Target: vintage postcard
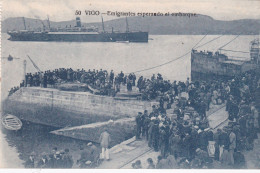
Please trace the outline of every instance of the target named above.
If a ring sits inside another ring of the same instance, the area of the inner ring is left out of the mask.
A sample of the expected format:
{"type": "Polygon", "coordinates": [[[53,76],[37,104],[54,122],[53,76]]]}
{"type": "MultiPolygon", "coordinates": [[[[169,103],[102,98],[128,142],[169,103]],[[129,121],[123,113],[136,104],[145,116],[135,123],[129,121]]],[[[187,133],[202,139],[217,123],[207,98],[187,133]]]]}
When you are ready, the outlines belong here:
{"type": "Polygon", "coordinates": [[[260,12],[260,1],[256,0],[159,0],[136,0],[132,1],[114,0],[3,0],[1,6],[1,101],[0,168],[71,169],[260,169],[260,58],[259,54],[260,12]]]}

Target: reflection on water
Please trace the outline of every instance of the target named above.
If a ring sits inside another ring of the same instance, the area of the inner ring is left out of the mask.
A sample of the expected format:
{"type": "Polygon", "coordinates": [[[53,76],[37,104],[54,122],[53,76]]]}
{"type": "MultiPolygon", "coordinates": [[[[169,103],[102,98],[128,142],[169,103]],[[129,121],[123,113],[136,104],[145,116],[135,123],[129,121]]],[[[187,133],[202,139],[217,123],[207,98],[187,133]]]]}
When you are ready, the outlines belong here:
{"type": "MultiPolygon", "coordinates": [[[[84,141],[65,137],[61,136],[57,136],[50,133],[49,132],[56,129],[52,127],[46,126],[41,125],[23,121],[23,126],[21,130],[17,131],[12,131],[2,128],[2,133],[6,141],[9,146],[3,146],[8,148],[10,152],[3,152],[5,159],[4,159],[7,165],[4,165],[4,167],[15,168],[20,167],[24,167],[24,162],[28,159],[30,154],[33,152],[36,154],[35,159],[36,161],[39,160],[42,154],[50,154],[53,147],[57,147],[59,151],[68,148],[73,157],[74,163],[79,159],[80,155],[80,147],[86,147],[88,141],[84,141]],[[16,151],[10,151],[10,149],[16,149],[16,151]]],[[[74,167],[78,167],[75,164],[74,167]]],[[[4,150],[6,148],[1,148],[4,150]]]]}

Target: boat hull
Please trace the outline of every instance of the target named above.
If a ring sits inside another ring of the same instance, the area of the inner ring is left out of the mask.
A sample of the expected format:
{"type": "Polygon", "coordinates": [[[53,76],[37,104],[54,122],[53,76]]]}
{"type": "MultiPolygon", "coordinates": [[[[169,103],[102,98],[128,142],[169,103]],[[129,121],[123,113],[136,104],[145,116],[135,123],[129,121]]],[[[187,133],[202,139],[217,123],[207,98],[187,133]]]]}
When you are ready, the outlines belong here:
{"type": "Polygon", "coordinates": [[[120,41],[139,42],[148,42],[148,32],[137,32],[117,33],[94,33],[74,32],[68,32],[64,33],[60,32],[38,32],[40,33],[32,32],[7,32],[10,36],[9,40],[14,41],[38,41],[69,42],[116,42],[120,41]]]}

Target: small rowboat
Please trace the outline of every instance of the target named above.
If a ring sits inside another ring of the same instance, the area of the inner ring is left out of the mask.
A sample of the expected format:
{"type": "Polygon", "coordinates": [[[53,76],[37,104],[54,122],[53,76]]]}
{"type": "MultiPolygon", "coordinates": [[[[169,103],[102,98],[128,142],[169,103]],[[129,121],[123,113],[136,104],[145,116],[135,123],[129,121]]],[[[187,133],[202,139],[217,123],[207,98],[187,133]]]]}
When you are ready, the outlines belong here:
{"type": "Polygon", "coordinates": [[[20,119],[13,115],[9,114],[8,114],[2,118],[2,123],[5,128],[9,130],[17,130],[21,129],[22,125],[22,123],[20,119]]]}

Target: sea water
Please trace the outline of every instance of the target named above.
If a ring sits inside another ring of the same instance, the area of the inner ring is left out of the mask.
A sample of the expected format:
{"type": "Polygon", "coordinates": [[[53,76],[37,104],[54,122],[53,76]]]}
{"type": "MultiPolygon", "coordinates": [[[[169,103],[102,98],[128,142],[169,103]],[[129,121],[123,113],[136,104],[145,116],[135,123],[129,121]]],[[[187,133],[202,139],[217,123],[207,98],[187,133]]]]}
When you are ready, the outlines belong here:
{"type": "MultiPolygon", "coordinates": [[[[201,35],[150,35],[149,43],[117,43],[95,42],[33,42],[11,41],[7,40],[8,34],[2,34],[1,85],[1,99],[4,100],[8,96],[8,92],[11,87],[18,86],[24,77],[24,60],[26,60],[26,72],[34,73],[38,72],[28,58],[29,55],[41,71],[52,70],[59,68],[86,69],[106,70],[109,72],[113,69],[115,73],[123,72],[128,73],[150,68],[152,69],[136,73],[137,77],[142,76],[149,78],[154,74],[162,74],[164,79],[185,81],[187,77],[190,77],[190,50],[205,36],[201,35]],[[20,59],[15,59],[11,61],[6,60],[9,55],[20,59]],[[189,53],[176,61],[173,61],[171,61],[187,53],[189,53]],[[168,64],[155,68],[151,68],[165,63],[168,64]]],[[[71,151],[76,153],[83,141],[48,134],[52,127],[47,127],[28,123],[24,129],[19,132],[9,132],[3,129],[0,135],[2,141],[0,146],[2,155],[0,163],[5,163],[4,167],[23,167],[23,163],[32,150],[39,153],[51,151],[52,147],[56,146],[61,149],[69,146],[71,151]]],[[[221,53],[225,53],[232,58],[245,59],[250,60],[249,50],[251,41],[259,36],[251,35],[244,35],[239,37],[222,49],[248,52],[246,53],[230,52],[221,50],[221,53]]],[[[216,51],[235,37],[232,35],[226,35],[197,49],[204,51],[216,51]]],[[[205,37],[196,47],[208,42],[213,39],[218,37],[218,35],[211,35],[205,37]]]]}

